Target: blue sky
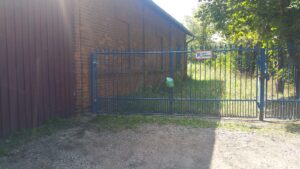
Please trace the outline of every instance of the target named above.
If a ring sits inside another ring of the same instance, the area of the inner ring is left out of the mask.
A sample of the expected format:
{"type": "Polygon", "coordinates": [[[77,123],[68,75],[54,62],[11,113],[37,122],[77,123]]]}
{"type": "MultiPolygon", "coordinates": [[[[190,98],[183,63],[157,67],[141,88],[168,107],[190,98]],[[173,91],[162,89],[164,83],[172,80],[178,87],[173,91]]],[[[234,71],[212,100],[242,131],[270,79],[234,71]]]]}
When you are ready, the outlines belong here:
{"type": "Polygon", "coordinates": [[[180,22],[183,23],[184,19],[184,16],[188,15],[192,15],[193,11],[193,9],[197,6],[198,2],[198,0],[153,0],[153,1],[167,12],[175,18],[180,22]]]}

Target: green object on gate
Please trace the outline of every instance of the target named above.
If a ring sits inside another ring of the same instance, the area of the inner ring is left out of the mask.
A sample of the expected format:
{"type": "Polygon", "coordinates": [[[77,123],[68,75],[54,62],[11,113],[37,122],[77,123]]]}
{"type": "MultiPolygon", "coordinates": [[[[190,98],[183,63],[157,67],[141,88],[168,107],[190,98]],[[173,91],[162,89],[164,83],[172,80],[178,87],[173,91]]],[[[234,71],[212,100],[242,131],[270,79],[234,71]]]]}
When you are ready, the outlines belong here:
{"type": "Polygon", "coordinates": [[[167,77],[166,80],[166,84],[168,88],[172,88],[176,85],[174,85],[174,81],[173,78],[169,77],[167,77]]]}

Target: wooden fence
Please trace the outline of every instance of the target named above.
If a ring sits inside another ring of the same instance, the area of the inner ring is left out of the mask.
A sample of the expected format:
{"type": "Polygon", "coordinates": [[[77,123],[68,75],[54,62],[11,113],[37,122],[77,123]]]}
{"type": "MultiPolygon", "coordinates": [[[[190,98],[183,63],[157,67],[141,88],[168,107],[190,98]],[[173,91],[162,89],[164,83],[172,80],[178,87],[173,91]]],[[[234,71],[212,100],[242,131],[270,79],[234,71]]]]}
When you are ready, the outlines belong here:
{"type": "Polygon", "coordinates": [[[73,114],[74,102],[73,92],[74,90],[73,69],[72,65],[73,61],[73,42],[72,38],[74,17],[73,12],[72,0],[1,0],[0,3],[0,99],[0,136],[6,135],[16,130],[27,128],[35,127],[41,124],[46,120],[57,117],[66,117],[73,114]]]}

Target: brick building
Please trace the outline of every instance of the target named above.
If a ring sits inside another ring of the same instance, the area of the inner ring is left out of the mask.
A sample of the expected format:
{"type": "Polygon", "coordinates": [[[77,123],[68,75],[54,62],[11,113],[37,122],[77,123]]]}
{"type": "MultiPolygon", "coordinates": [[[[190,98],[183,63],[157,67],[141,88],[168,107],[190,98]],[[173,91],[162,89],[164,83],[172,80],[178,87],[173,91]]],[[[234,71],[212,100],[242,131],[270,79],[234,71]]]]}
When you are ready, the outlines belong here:
{"type": "MultiPolygon", "coordinates": [[[[77,109],[86,110],[90,105],[90,66],[89,54],[97,48],[123,49],[158,50],[169,50],[170,48],[177,49],[183,49],[186,45],[186,35],[192,35],[187,29],[159,7],[151,0],[83,0],[78,2],[75,26],[76,30],[75,38],[76,44],[75,60],[76,76],[76,101],[77,109]]],[[[106,90],[112,90],[113,86],[112,83],[113,79],[112,78],[106,82],[110,84],[111,88],[106,90]]],[[[123,83],[126,84],[130,77],[123,77],[123,83]]],[[[150,63],[152,60],[146,60],[146,63],[150,63]]]]}
{"type": "Polygon", "coordinates": [[[161,9],[150,0],[28,0],[24,1],[16,0],[0,0],[0,136],[5,135],[19,129],[35,127],[52,118],[59,117],[67,117],[77,112],[88,110],[91,104],[90,87],[90,53],[97,48],[108,48],[121,49],[136,48],[144,50],[149,49],[185,48],[186,34],[191,34],[188,30],[161,9]]]}

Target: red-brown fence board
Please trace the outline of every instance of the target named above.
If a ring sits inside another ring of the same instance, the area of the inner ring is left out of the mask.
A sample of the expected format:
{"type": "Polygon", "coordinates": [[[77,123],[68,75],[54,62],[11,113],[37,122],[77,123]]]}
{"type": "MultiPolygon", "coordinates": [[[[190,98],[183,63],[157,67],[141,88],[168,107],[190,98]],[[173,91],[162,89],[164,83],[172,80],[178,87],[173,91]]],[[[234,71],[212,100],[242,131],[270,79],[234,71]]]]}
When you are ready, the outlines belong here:
{"type": "Polygon", "coordinates": [[[29,35],[29,50],[28,57],[27,57],[29,61],[27,62],[33,66],[30,66],[30,80],[29,80],[31,84],[31,99],[30,97],[31,103],[31,117],[30,121],[32,126],[34,126],[36,125],[36,121],[37,111],[36,100],[37,100],[35,95],[36,85],[35,78],[36,80],[36,68],[35,49],[35,28],[34,11],[33,0],[29,0],[31,1],[28,1],[28,11],[29,35]]]}
{"type": "Polygon", "coordinates": [[[49,73],[48,67],[48,63],[47,65],[48,59],[48,55],[47,36],[48,31],[47,28],[47,21],[48,23],[47,16],[47,12],[46,1],[40,1],[40,5],[41,27],[41,47],[42,51],[41,58],[41,66],[42,64],[41,70],[42,78],[41,76],[42,83],[43,89],[42,87],[43,98],[44,98],[43,102],[44,108],[44,112],[42,117],[43,121],[47,119],[49,119],[49,113],[50,115],[49,108],[50,110],[49,103],[49,81],[48,83],[49,78],[48,75],[49,77],[48,71],[49,73]]]}
{"type": "Polygon", "coordinates": [[[73,27],[73,9],[67,5],[73,2],[69,0],[28,0],[24,1],[14,0],[2,0],[0,3],[0,119],[0,136],[6,135],[18,129],[35,127],[41,124],[48,119],[58,117],[65,117],[73,114],[74,99],[72,94],[74,86],[72,73],[73,55],[72,45],[73,27]]]}
{"type": "Polygon", "coordinates": [[[74,20],[72,19],[73,17],[73,13],[71,12],[75,10],[75,6],[73,2],[74,1],[65,1],[66,3],[65,7],[66,6],[67,7],[65,10],[66,16],[66,20],[68,20],[71,22],[66,22],[64,25],[65,34],[64,39],[65,37],[65,55],[68,57],[65,57],[66,63],[67,67],[66,65],[67,88],[67,105],[72,105],[74,106],[71,106],[67,107],[68,116],[70,116],[72,111],[71,107],[76,106],[72,104],[76,101],[75,100],[73,94],[73,90],[71,89],[75,89],[75,80],[73,79],[74,75],[72,68],[73,68],[73,62],[70,62],[68,61],[73,60],[72,51],[72,44],[73,46],[72,36],[73,32],[69,31],[75,24],[74,20]]]}
{"type": "MultiPolygon", "coordinates": [[[[64,52],[64,48],[63,43],[64,45],[63,36],[63,28],[62,30],[63,23],[62,18],[63,20],[64,16],[62,12],[63,2],[58,0],[59,3],[55,3],[57,4],[57,23],[58,35],[57,39],[58,39],[59,50],[58,61],[59,69],[57,70],[60,74],[59,78],[60,80],[58,84],[59,86],[64,83],[64,64],[63,60],[64,52]]],[[[65,112],[64,111],[64,90],[64,86],[62,87],[58,87],[59,91],[57,92],[62,93],[62,97],[59,98],[59,111],[62,116],[64,116],[65,112]]]]}
{"type": "Polygon", "coordinates": [[[23,43],[22,45],[23,39],[23,35],[22,14],[22,10],[24,9],[22,3],[17,0],[11,0],[15,3],[13,4],[16,12],[17,10],[19,14],[15,13],[14,17],[15,23],[15,33],[16,39],[15,43],[16,57],[17,84],[18,104],[18,112],[17,116],[18,120],[18,129],[27,127],[25,125],[24,113],[25,115],[25,101],[26,95],[25,97],[24,80],[24,54],[25,56],[24,50],[23,43]]]}
{"type": "MultiPolygon", "coordinates": [[[[65,104],[72,104],[73,96],[71,89],[74,87],[75,81],[72,81],[73,73],[69,76],[68,75],[71,71],[72,73],[72,67],[73,63],[71,62],[69,62],[69,60],[73,60],[73,56],[71,55],[71,51],[73,43],[72,38],[71,38],[73,32],[66,31],[69,30],[75,24],[72,19],[72,12],[70,11],[74,10],[74,6],[72,2],[73,1],[66,1],[65,0],[66,4],[65,6],[67,7],[65,10],[66,15],[66,19],[71,21],[72,22],[68,22],[63,26],[65,26],[64,28],[65,36],[64,34],[65,48],[65,55],[69,57],[65,57],[66,69],[66,78],[67,86],[66,84],[67,90],[67,95],[66,93],[67,99],[66,97],[67,103],[65,104]]],[[[70,107],[67,107],[67,111],[66,112],[68,113],[67,116],[71,115],[69,113],[71,112],[70,107]]]]}
{"type": "Polygon", "coordinates": [[[16,61],[17,63],[16,54],[16,37],[15,14],[14,1],[12,0],[10,1],[6,0],[6,30],[7,36],[6,40],[7,44],[8,67],[8,79],[9,87],[8,85],[9,94],[10,114],[10,126],[12,130],[16,130],[17,129],[18,121],[18,103],[17,82],[17,71],[16,61]]]}
{"type": "MultiPolygon", "coordinates": [[[[48,58],[49,76],[49,83],[50,105],[50,117],[56,117],[54,116],[55,108],[55,103],[56,105],[55,98],[56,95],[55,90],[55,80],[54,63],[55,63],[53,58],[54,52],[55,54],[54,50],[48,50],[48,54],[49,54],[48,58]]],[[[48,23],[47,27],[48,31],[48,38],[47,36],[48,42],[48,47],[49,49],[53,49],[55,44],[54,39],[54,37],[53,37],[55,33],[54,34],[53,23],[53,5],[52,1],[46,1],[47,3],[47,17],[48,23]]]]}
{"type": "MultiPolygon", "coordinates": [[[[55,56],[54,54],[55,67],[54,71],[56,76],[55,81],[56,94],[57,96],[60,95],[61,91],[61,88],[59,87],[61,82],[61,74],[62,72],[60,70],[60,56],[61,58],[60,51],[60,39],[59,26],[58,28],[59,21],[58,21],[60,16],[58,14],[58,8],[59,6],[57,2],[58,2],[58,0],[54,0],[53,2],[54,8],[53,16],[54,20],[53,27],[54,25],[54,29],[55,35],[54,33],[55,43],[55,56]]],[[[61,97],[56,97],[56,116],[60,115],[62,114],[61,109],[61,97]]]]}
{"type": "Polygon", "coordinates": [[[30,68],[31,64],[30,63],[30,57],[29,52],[30,54],[29,47],[29,43],[28,43],[30,39],[29,36],[29,5],[28,1],[22,1],[22,29],[23,39],[22,44],[23,42],[24,57],[23,55],[24,63],[24,84],[25,100],[24,119],[26,127],[27,128],[31,126],[31,111],[32,113],[31,104],[31,87],[30,78],[31,80],[30,68]]]}
{"type": "Polygon", "coordinates": [[[0,106],[0,111],[1,123],[0,121],[1,127],[0,125],[1,131],[0,129],[2,135],[6,134],[9,130],[4,130],[4,128],[10,129],[8,121],[9,119],[8,115],[9,113],[8,91],[7,89],[8,85],[7,81],[8,77],[7,72],[7,63],[6,36],[6,18],[5,14],[4,1],[0,1],[0,42],[1,40],[0,47],[0,101],[1,99],[0,106]]]}

